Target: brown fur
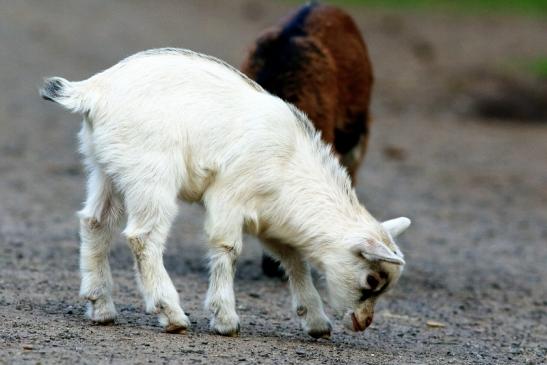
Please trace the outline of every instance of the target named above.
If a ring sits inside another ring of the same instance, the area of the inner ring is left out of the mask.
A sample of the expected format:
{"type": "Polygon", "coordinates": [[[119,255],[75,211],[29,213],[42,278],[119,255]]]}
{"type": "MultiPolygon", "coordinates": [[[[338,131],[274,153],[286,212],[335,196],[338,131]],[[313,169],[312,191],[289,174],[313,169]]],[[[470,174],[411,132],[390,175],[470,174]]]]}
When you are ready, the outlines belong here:
{"type": "Polygon", "coordinates": [[[365,43],[355,23],[347,13],[335,7],[325,5],[311,4],[303,7],[285,19],[278,25],[265,31],[251,48],[241,68],[242,72],[258,83],[268,91],[294,104],[308,115],[326,142],[333,144],[335,150],[348,170],[353,180],[366,151],[370,124],[369,107],[373,80],[371,65],[365,43]]]}

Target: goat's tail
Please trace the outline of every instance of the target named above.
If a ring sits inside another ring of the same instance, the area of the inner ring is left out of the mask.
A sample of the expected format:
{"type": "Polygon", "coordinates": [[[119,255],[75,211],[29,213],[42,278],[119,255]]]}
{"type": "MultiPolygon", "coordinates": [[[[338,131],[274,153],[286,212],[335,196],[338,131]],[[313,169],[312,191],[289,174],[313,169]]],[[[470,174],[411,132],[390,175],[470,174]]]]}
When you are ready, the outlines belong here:
{"type": "Polygon", "coordinates": [[[57,103],[69,110],[76,113],[85,113],[88,109],[85,105],[85,100],[82,88],[82,82],[72,82],[60,77],[53,77],[45,80],[43,87],[40,90],[40,96],[44,99],[57,103]]]}

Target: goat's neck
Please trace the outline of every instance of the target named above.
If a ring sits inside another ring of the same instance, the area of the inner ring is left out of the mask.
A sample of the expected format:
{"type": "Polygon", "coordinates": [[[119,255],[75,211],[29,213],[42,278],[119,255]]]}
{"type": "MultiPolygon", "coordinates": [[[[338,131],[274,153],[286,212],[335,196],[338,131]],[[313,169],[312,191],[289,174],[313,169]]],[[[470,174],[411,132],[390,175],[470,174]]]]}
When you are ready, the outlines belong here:
{"type": "Polygon", "coordinates": [[[373,227],[377,222],[359,202],[353,189],[349,188],[339,180],[329,174],[328,167],[320,165],[308,171],[295,171],[295,182],[287,192],[289,196],[284,199],[288,204],[289,218],[288,223],[292,236],[290,240],[303,251],[308,259],[320,268],[325,266],[331,255],[336,255],[337,251],[347,249],[347,235],[355,235],[364,232],[373,227]]]}

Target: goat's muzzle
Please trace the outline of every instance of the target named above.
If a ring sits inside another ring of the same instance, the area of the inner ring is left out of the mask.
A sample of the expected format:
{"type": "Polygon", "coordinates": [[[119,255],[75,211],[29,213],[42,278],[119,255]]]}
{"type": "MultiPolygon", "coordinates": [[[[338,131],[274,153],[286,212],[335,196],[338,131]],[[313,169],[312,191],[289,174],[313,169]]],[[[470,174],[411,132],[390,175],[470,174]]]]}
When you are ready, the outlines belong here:
{"type": "Polygon", "coordinates": [[[373,316],[371,315],[366,316],[364,319],[360,319],[354,312],[350,312],[345,315],[345,317],[344,322],[347,328],[353,331],[357,332],[361,332],[363,331],[370,326],[373,320],[373,316]]]}

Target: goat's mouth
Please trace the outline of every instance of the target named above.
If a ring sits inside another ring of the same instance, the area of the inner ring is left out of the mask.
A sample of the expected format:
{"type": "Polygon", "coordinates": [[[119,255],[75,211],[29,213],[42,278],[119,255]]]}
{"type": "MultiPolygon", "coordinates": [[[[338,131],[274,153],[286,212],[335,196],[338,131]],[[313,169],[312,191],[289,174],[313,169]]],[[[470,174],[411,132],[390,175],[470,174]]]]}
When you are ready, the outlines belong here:
{"type": "Polygon", "coordinates": [[[352,312],[351,314],[351,318],[353,327],[353,330],[357,332],[360,332],[365,330],[366,329],[360,326],[359,321],[358,321],[356,316],[355,313],[352,312]]]}

